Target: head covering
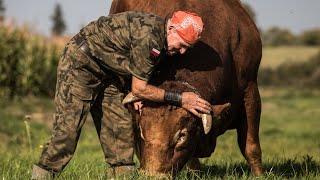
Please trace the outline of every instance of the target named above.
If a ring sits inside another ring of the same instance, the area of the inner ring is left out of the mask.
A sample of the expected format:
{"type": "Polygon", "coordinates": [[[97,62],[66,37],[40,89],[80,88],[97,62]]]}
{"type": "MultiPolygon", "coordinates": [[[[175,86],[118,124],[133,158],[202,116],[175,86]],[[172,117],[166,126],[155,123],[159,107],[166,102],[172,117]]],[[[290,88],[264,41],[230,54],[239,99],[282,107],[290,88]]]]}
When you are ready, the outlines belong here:
{"type": "Polygon", "coordinates": [[[172,26],[176,29],[176,31],[181,38],[186,42],[190,44],[194,44],[200,37],[204,25],[202,19],[195,13],[184,11],[177,11],[176,13],[175,11],[171,19],[172,26]]]}

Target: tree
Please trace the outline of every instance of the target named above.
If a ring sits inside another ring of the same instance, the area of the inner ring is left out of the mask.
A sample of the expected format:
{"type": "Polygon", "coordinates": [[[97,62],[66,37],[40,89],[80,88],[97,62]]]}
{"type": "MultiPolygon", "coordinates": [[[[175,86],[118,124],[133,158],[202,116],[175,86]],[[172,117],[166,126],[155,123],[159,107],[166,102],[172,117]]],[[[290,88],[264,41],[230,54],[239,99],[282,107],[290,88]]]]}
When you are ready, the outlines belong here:
{"type": "Polygon", "coordinates": [[[53,25],[51,30],[53,35],[62,35],[66,29],[66,26],[64,21],[63,16],[62,10],[60,4],[56,4],[54,11],[54,13],[51,17],[52,22],[53,20],[53,25]]]}
{"type": "Polygon", "coordinates": [[[312,30],[308,30],[304,32],[303,33],[300,37],[300,40],[303,45],[313,46],[317,46],[320,45],[320,29],[310,29],[312,30]]]}
{"type": "Polygon", "coordinates": [[[5,8],[2,0],[0,0],[0,22],[2,22],[4,20],[5,8]]]}
{"type": "Polygon", "coordinates": [[[243,6],[247,12],[254,22],[256,22],[256,14],[252,7],[247,3],[242,3],[243,6]]]}
{"type": "Polygon", "coordinates": [[[283,29],[278,27],[273,27],[263,33],[263,38],[262,36],[263,44],[266,45],[274,46],[287,45],[293,45],[297,43],[296,41],[297,41],[296,37],[287,29],[283,29]]]}

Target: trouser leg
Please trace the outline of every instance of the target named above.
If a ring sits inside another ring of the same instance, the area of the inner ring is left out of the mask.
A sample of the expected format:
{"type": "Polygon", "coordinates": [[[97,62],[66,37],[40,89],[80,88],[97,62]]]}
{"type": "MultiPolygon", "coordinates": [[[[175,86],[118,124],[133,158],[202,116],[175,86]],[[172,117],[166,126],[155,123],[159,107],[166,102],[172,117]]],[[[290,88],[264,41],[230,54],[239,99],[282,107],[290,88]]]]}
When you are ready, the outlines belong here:
{"type": "Polygon", "coordinates": [[[63,82],[55,100],[56,104],[56,111],[54,116],[55,122],[53,130],[53,134],[50,141],[46,144],[39,161],[38,166],[56,172],[60,172],[65,167],[72,157],[76,148],[77,143],[80,135],[81,129],[84,123],[88,113],[90,109],[90,101],[80,99],[80,98],[72,94],[68,88],[80,88],[78,87],[71,87],[74,85],[68,85],[63,82]],[[66,92],[66,94],[60,94],[66,92]]]}
{"type": "Polygon", "coordinates": [[[105,156],[106,162],[112,166],[121,165],[133,165],[133,155],[134,143],[133,128],[133,124],[131,116],[126,108],[121,104],[124,94],[119,89],[118,85],[114,83],[110,83],[105,87],[104,92],[99,95],[96,101],[91,110],[91,113],[95,122],[101,145],[103,149],[105,156]]]}
{"type": "Polygon", "coordinates": [[[60,60],[58,68],[55,102],[56,110],[54,116],[54,123],[52,136],[49,142],[45,145],[39,161],[34,169],[38,167],[51,172],[56,173],[61,172],[71,159],[75,151],[80,134],[82,128],[88,113],[90,110],[92,100],[93,101],[95,92],[100,81],[89,71],[86,70],[90,65],[88,60],[71,41],[67,47],[65,53],[60,60]]]}
{"type": "Polygon", "coordinates": [[[106,161],[112,168],[108,172],[113,174],[116,173],[125,173],[126,170],[132,172],[134,164],[133,162],[134,144],[133,124],[131,116],[126,108],[121,103],[124,96],[120,86],[117,82],[112,81],[107,84],[104,90],[98,97],[96,101],[91,110],[92,115],[96,126],[100,141],[102,147],[104,152],[106,161]]]}

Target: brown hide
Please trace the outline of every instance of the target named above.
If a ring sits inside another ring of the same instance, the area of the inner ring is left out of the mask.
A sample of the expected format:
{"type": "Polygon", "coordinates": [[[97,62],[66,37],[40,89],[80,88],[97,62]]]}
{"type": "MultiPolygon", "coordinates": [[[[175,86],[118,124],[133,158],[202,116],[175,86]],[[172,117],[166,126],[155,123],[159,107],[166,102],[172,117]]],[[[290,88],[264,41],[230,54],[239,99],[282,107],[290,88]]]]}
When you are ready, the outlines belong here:
{"type": "Polygon", "coordinates": [[[254,173],[262,174],[261,161],[261,153],[258,134],[260,117],[260,98],[257,83],[257,74],[261,58],[261,42],[259,33],[255,25],[243,8],[238,0],[113,0],[110,14],[131,10],[149,12],[164,17],[175,10],[188,10],[198,13],[204,21],[205,29],[200,42],[183,56],[170,57],[162,61],[158,72],[154,77],[152,83],[164,89],[187,91],[195,91],[181,84],[185,80],[191,85],[207,100],[213,104],[221,104],[227,102],[232,102],[231,112],[220,121],[215,123],[211,132],[207,135],[203,134],[200,121],[189,113],[182,109],[150,102],[146,103],[141,117],[140,124],[145,140],[140,146],[141,152],[141,167],[152,172],[168,172],[172,170],[179,171],[190,157],[208,157],[214,150],[217,136],[232,128],[236,128],[238,133],[238,140],[241,151],[246,158],[254,173]],[[185,127],[188,131],[188,145],[184,145],[185,149],[177,149],[172,143],[173,135],[180,129],[185,127]],[[152,144],[151,141],[158,141],[152,144]]]}

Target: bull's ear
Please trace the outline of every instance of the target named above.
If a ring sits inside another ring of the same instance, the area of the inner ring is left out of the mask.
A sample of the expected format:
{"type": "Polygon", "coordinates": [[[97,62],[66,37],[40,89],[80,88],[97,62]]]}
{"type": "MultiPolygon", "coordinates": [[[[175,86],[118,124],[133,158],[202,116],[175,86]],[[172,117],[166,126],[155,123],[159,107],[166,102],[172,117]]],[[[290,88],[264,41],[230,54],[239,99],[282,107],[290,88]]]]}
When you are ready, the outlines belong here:
{"type": "Polygon", "coordinates": [[[229,111],[230,111],[231,107],[231,103],[224,103],[226,104],[216,105],[212,105],[211,108],[212,106],[213,117],[215,118],[219,118],[229,111]]]}
{"type": "Polygon", "coordinates": [[[136,102],[137,101],[141,101],[142,99],[137,97],[132,94],[132,92],[131,92],[123,99],[122,104],[125,105],[129,103],[136,102]]]}

